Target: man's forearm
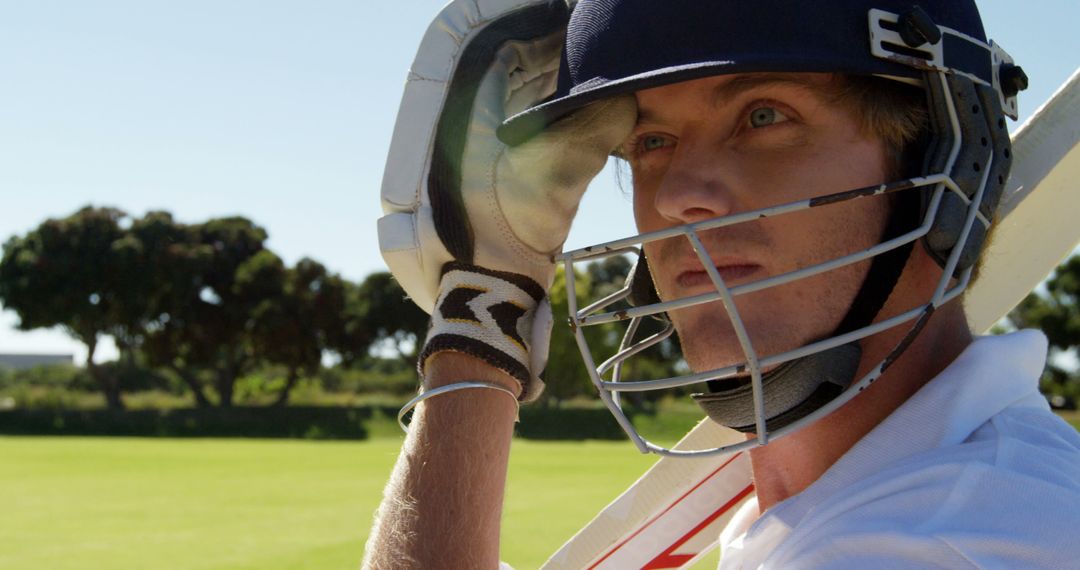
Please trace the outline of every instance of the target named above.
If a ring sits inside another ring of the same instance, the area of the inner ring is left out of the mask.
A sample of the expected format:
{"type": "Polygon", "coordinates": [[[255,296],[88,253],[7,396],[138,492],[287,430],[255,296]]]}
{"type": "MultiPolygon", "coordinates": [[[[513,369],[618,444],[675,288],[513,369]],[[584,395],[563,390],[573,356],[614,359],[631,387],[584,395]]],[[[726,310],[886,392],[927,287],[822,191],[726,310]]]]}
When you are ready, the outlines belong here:
{"type": "MultiPolygon", "coordinates": [[[[499,530],[509,451],[517,406],[506,393],[485,389],[470,389],[447,393],[427,400],[418,407],[402,452],[394,469],[367,545],[364,568],[380,569],[423,568],[496,568],[498,564],[499,530]]],[[[497,383],[517,389],[515,382],[503,373],[472,358],[452,353],[433,356],[428,364],[425,385],[430,388],[462,381],[480,381],[497,383]]]]}

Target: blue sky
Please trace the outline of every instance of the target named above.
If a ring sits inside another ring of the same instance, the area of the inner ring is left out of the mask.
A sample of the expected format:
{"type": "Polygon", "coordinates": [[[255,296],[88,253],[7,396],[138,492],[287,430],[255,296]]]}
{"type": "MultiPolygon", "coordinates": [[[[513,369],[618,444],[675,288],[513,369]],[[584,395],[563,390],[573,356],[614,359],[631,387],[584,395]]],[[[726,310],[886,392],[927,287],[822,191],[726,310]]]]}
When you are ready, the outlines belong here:
{"type": "MultiPolygon", "coordinates": [[[[270,246],[290,262],[309,255],[353,280],[384,267],[375,244],[380,179],[404,78],[424,30],[444,2],[431,0],[360,1],[200,0],[97,0],[93,2],[0,0],[0,235],[0,241],[30,230],[47,217],[64,216],[87,204],[116,206],[138,216],[150,209],[166,209],[189,223],[225,215],[246,215],[270,230],[270,246]]],[[[1080,65],[1080,3],[1075,0],[980,1],[989,35],[1014,55],[1030,74],[1033,86],[1020,99],[1023,119],[1080,65]]],[[[580,215],[591,222],[574,227],[568,248],[621,237],[633,232],[629,205],[610,172],[604,172],[588,193],[580,215]]],[[[13,313],[0,312],[0,352],[82,351],[59,331],[17,332],[13,313]]]]}

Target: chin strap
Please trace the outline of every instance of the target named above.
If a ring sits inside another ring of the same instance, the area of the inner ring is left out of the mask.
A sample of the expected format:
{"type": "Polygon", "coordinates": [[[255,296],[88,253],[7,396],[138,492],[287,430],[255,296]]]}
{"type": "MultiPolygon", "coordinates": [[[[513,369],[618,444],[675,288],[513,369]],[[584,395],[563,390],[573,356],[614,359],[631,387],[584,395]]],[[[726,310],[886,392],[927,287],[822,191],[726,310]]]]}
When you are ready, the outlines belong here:
{"type": "MultiPolygon", "coordinates": [[[[813,412],[833,399],[845,390],[856,374],[861,357],[862,351],[856,343],[851,343],[791,361],[764,375],[762,379],[765,412],[768,430],[779,429],[813,412]]],[[[746,403],[753,401],[753,388],[749,381],[744,379],[734,388],[702,394],[692,394],[693,398],[712,420],[743,433],[756,433],[756,420],[753,406],[746,403]]],[[[710,391],[715,383],[710,382],[710,391]]]]}

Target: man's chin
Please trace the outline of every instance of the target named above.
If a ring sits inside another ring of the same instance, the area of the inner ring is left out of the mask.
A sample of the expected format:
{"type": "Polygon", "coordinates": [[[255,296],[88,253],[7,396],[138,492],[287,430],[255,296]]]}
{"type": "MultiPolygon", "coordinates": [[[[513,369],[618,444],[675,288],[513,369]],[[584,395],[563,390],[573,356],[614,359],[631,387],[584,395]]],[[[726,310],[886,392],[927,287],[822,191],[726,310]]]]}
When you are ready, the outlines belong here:
{"type": "MultiPolygon", "coordinates": [[[[692,371],[699,373],[747,364],[749,359],[733,330],[719,331],[696,331],[686,335],[680,334],[684,358],[692,371]]],[[[803,346],[795,342],[752,342],[751,347],[758,360],[803,346]]],[[[778,365],[762,367],[762,372],[767,372],[778,367],[778,365]]],[[[740,375],[749,373],[741,370],[740,375]]]]}
{"type": "Polygon", "coordinates": [[[689,347],[684,343],[684,356],[689,367],[696,373],[709,371],[746,363],[747,358],[736,341],[735,345],[724,344],[720,350],[716,348],[720,343],[699,347],[689,347]]]}

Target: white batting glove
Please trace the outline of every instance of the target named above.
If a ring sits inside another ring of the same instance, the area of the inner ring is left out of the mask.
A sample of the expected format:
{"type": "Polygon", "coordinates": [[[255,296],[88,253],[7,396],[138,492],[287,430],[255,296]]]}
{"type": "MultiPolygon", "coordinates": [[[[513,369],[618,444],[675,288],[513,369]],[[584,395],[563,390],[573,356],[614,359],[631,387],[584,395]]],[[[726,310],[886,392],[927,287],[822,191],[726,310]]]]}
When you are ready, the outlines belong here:
{"type": "Polygon", "coordinates": [[[606,163],[607,156],[628,136],[636,120],[636,104],[632,96],[600,101],[573,113],[517,147],[507,147],[496,138],[496,129],[506,118],[551,95],[555,89],[567,15],[565,6],[543,0],[517,0],[482,3],[460,0],[447,6],[428,30],[410,74],[397,123],[382,189],[384,216],[379,222],[380,247],[390,269],[416,303],[434,316],[420,363],[421,369],[429,356],[446,350],[471,354],[509,373],[522,384],[521,400],[533,400],[544,386],[538,377],[546,361],[552,314],[545,295],[555,275],[554,255],[560,251],[585,188],[606,163]]]}

